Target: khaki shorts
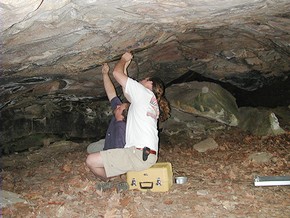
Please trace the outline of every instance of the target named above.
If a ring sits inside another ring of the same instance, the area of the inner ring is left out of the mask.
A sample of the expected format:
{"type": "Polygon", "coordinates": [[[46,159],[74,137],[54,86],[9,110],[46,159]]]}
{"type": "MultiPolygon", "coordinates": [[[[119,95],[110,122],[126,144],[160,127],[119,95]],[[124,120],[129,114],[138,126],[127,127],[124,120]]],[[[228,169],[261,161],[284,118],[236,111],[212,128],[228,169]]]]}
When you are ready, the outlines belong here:
{"type": "Polygon", "coordinates": [[[129,147],[131,148],[110,149],[105,151],[100,151],[100,154],[102,158],[105,170],[107,177],[111,177],[123,174],[128,172],[129,171],[141,171],[149,168],[156,163],[157,159],[157,155],[151,154],[149,155],[147,160],[145,161],[142,160],[143,151],[139,150],[134,147],[129,147]]]}

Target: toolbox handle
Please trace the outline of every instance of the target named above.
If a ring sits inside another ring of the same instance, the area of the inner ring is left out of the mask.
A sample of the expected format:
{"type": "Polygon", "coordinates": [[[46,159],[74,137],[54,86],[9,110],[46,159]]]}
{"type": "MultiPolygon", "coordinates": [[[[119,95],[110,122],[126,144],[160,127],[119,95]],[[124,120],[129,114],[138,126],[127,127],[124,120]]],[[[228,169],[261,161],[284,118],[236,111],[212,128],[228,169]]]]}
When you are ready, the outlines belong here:
{"type": "Polygon", "coordinates": [[[153,182],[143,182],[138,183],[140,184],[140,188],[143,189],[152,189],[153,187],[153,182]],[[143,183],[146,184],[150,184],[150,186],[145,185],[144,187],[143,184],[143,183]]]}

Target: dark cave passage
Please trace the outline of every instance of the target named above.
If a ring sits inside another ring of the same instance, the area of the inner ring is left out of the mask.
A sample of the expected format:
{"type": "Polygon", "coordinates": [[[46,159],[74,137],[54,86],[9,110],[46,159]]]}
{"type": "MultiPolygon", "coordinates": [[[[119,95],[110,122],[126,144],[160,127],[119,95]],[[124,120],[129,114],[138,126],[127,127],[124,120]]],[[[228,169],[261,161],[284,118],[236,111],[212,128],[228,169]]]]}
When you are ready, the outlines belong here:
{"type": "Polygon", "coordinates": [[[290,78],[288,77],[284,81],[280,78],[273,78],[269,84],[264,85],[260,88],[253,91],[248,91],[237,87],[227,82],[223,82],[206,77],[205,77],[198,73],[192,71],[188,71],[187,73],[176,79],[166,85],[167,87],[176,84],[180,83],[193,81],[206,82],[210,82],[218,84],[228,91],[236,98],[236,102],[239,107],[244,107],[248,106],[255,107],[260,107],[258,106],[265,107],[274,108],[280,106],[286,106],[290,105],[290,78]]]}

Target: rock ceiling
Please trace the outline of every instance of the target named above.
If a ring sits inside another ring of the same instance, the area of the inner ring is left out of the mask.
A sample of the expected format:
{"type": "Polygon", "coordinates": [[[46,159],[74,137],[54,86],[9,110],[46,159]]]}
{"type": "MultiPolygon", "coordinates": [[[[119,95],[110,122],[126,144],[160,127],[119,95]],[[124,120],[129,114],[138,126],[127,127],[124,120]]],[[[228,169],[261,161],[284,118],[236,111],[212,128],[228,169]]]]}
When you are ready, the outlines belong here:
{"type": "MultiPolygon", "coordinates": [[[[241,106],[266,106],[259,103],[266,101],[268,106],[290,106],[290,89],[289,85],[290,59],[290,0],[156,0],[120,0],[116,1],[96,0],[2,0],[0,4],[1,24],[0,117],[0,134],[1,138],[0,151],[8,154],[15,151],[20,151],[50,143],[58,137],[68,139],[99,139],[104,136],[110,113],[102,82],[101,63],[108,62],[111,68],[125,51],[133,51],[134,58],[129,68],[129,75],[136,79],[151,75],[158,75],[169,86],[177,82],[188,82],[192,80],[212,82],[230,87],[235,99],[248,93],[244,99],[251,100],[253,104],[237,104],[241,106]]],[[[173,94],[180,100],[182,90],[178,88],[173,94]]],[[[204,135],[202,126],[206,123],[203,118],[200,132],[204,135]]],[[[178,84],[167,89],[169,95],[171,89],[178,84]]],[[[246,117],[258,117],[256,114],[246,117]]]]}
{"type": "Polygon", "coordinates": [[[1,18],[1,92],[5,94],[14,92],[35,81],[40,82],[54,81],[46,91],[59,91],[100,96],[104,95],[101,77],[101,64],[109,61],[111,68],[124,51],[131,50],[134,54],[134,59],[129,70],[130,75],[137,79],[150,74],[158,74],[167,84],[191,70],[206,77],[220,81],[225,81],[245,90],[254,90],[270,82],[274,77],[285,80],[289,74],[290,66],[290,0],[183,0],[179,1],[171,0],[120,0],[116,1],[98,0],[2,0],[0,4],[1,18]]]}

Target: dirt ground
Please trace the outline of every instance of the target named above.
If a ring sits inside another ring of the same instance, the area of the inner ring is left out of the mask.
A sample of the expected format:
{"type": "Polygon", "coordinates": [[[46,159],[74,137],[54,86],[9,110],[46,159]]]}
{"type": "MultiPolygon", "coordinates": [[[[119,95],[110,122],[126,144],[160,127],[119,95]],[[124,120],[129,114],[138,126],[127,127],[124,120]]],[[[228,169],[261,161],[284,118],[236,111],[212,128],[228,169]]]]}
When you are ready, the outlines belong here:
{"type": "Polygon", "coordinates": [[[3,217],[65,217],[75,218],[84,217],[207,217],[276,217],[282,218],[290,217],[290,186],[254,187],[254,176],[277,176],[290,175],[290,132],[279,136],[271,137],[262,137],[252,136],[232,127],[232,129],[215,133],[214,138],[220,147],[202,154],[193,149],[193,142],[186,137],[161,135],[160,153],[158,162],[172,162],[174,176],[184,175],[188,177],[188,182],[182,185],[174,184],[168,192],[143,192],[135,190],[123,191],[119,193],[115,189],[103,192],[97,191],[95,187],[99,180],[92,175],[85,165],[87,143],[79,143],[67,142],[55,143],[41,149],[2,157],[2,170],[1,174],[3,190],[15,192],[28,201],[24,203],[19,203],[3,208],[1,212],[3,217]],[[249,155],[257,152],[269,152],[272,156],[271,161],[264,163],[257,163],[250,160],[249,155]]]}

